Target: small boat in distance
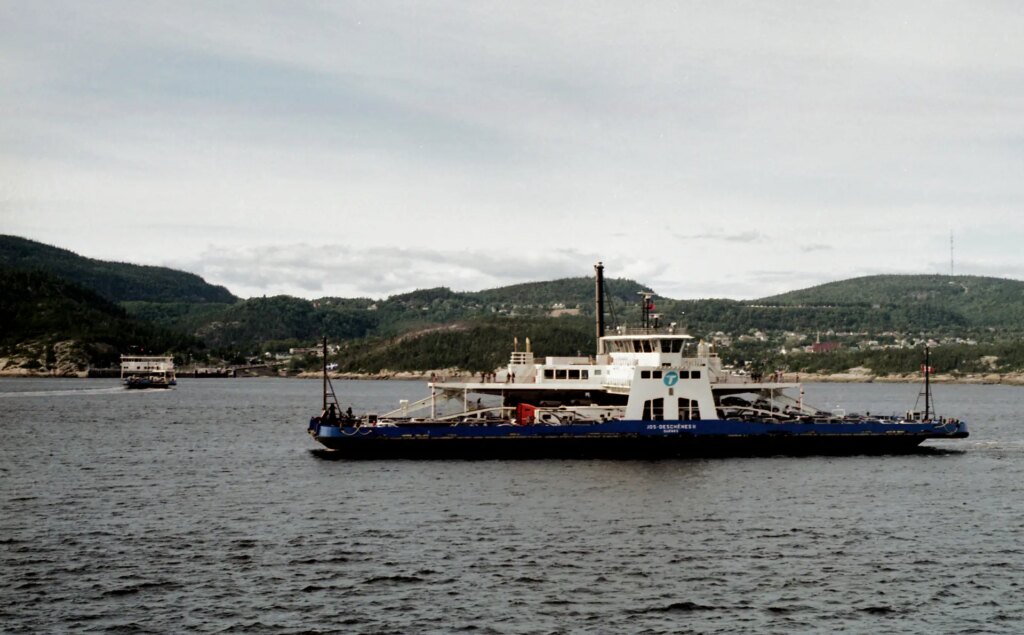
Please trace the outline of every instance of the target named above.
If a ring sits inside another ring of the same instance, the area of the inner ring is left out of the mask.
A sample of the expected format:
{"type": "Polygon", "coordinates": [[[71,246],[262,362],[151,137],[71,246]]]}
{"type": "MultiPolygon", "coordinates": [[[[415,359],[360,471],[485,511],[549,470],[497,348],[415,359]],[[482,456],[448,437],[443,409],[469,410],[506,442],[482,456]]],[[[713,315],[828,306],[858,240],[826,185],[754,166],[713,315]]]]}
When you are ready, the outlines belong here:
{"type": "Polygon", "coordinates": [[[121,380],[123,385],[129,389],[169,388],[176,385],[176,379],[173,358],[162,356],[131,356],[121,355],[121,380]]]}
{"type": "Polygon", "coordinates": [[[925,365],[925,410],[882,416],[823,411],[806,404],[801,384],[741,375],[724,368],[714,349],[671,326],[658,329],[649,293],[642,294],[640,328],[617,327],[612,334],[605,334],[603,266],[598,262],[596,284],[597,352],[592,356],[534,358],[528,341],[524,351],[514,350],[507,368],[474,381],[430,381],[430,396],[414,404],[404,400],[398,409],[382,414],[353,415],[350,407],[343,413],[327,373],[327,349],[324,341],[323,401],[321,413],[309,421],[308,433],[335,457],[354,459],[387,458],[628,458],[645,459],[686,456],[891,454],[912,451],[928,439],[961,439],[968,436],[967,424],[959,419],[937,417],[931,407],[928,360],[925,365]],[[444,406],[454,402],[456,411],[446,414],[444,406]]]}

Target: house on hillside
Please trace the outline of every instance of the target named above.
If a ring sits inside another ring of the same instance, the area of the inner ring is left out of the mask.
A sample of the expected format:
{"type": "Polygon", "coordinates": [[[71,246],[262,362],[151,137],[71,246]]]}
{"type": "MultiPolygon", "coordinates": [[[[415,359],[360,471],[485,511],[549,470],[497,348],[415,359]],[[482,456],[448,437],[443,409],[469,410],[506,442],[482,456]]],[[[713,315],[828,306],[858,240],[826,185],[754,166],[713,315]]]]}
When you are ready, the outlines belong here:
{"type": "Polygon", "coordinates": [[[825,353],[834,351],[839,349],[843,346],[837,342],[819,342],[812,343],[811,348],[811,353],[825,353]]]}

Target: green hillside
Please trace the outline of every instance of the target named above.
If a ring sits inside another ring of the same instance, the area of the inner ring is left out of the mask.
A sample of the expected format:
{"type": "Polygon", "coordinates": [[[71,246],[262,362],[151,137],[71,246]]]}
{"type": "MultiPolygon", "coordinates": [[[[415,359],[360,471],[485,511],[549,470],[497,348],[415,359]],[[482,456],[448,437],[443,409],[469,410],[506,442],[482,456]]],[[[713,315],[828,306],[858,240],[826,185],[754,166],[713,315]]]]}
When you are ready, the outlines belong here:
{"type": "Polygon", "coordinates": [[[877,275],[830,283],[763,299],[759,303],[783,305],[802,305],[870,306],[877,307],[910,306],[949,310],[963,316],[972,325],[1001,327],[1024,318],[1024,282],[1016,280],[974,276],[911,275],[877,275]]]}
{"type": "Polygon", "coordinates": [[[101,366],[116,365],[121,352],[142,351],[158,354],[198,350],[198,342],[190,338],[130,317],[124,310],[90,290],[43,272],[0,269],[0,355],[28,369],[51,369],[59,367],[64,371],[84,370],[88,365],[101,366]]]}
{"type": "MultiPolygon", "coordinates": [[[[574,277],[541,282],[524,283],[464,294],[480,303],[492,305],[550,306],[557,303],[572,307],[578,306],[585,312],[592,315],[595,297],[595,283],[593,277],[574,277]]],[[[607,301],[625,305],[638,302],[638,292],[649,289],[634,281],[625,279],[609,278],[604,281],[607,301]]]]}
{"type": "Polygon", "coordinates": [[[234,303],[237,299],[225,287],[209,284],[197,275],[163,267],[147,266],[97,260],[80,256],[70,251],[15,236],[0,235],[0,267],[22,270],[42,271],[86,288],[113,302],[131,301],[207,303],[234,303]]]}
{"type": "MultiPolygon", "coordinates": [[[[913,304],[880,306],[811,304],[793,305],[766,305],[727,300],[700,300],[696,301],[681,301],[676,304],[682,314],[679,319],[694,335],[704,335],[720,331],[733,334],[753,331],[776,332],[792,331],[810,333],[831,331],[875,333],[896,331],[901,332],[945,334],[949,333],[976,334],[985,328],[986,324],[975,324],[963,314],[963,307],[952,305],[921,305],[913,304]]],[[[1000,330],[1020,329],[1021,324],[999,324],[1000,330]]]]}
{"type": "Polygon", "coordinates": [[[333,340],[361,338],[373,333],[379,327],[376,314],[366,309],[367,304],[360,302],[357,309],[343,302],[312,301],[286,296],[248,299],[203,317],[203,323],[195,329],[194,334],[214,349],[236,349],[255,353],[268,342],[292,340],[291,345],[313,342],[325,335],[333,340]]]}
{"type": "MultiPolygon", "coordinates": [[[[214,349],[236,349],[255,354],[269,342],[278,344],[280,348],[300,342],[311,342],[324,335],[335,341],[371,337],[384,339],[440,325],[494,318],[536,318],[548,316],[555,307],[578,309],[581,316],[593,316],[593,279],[572,278],[560,280],[523,284],[477,292],[458,292],[442,287],[395,295],[383,300],[334,298],[323,298],[313,301],[286,296],[254,298],[208,311],[187,311],[180,305],[172,316],[164,305],[157,309],[137,303],[129,307],[136,316],[148,315],[160,324],[193,333],[214,349]]],[[[626,280],[608,280],[607,285],[621,313],[634,313],[639,283],[626,280]]],[[[592,325],[580,331],[591,337],[592,325]]]]}
{"type": "MultiPolygon", "coordinates": [[[[326,297],[311,301],[287,296],[240,299],[194,275],[169,269],[99,261],[20,238],[0,235],[0,271],[3,275],[0,343],[10,352],[31,351],[41,360],[45,348],[72,341],[95,364],[134,346],[203,356],[200,345],[214,357],[232,361],[309,345],[324,336],[347,347],[339,362],[345,370],[421,370],[454,366],[477,371],[491,368],[507,357],[512,337],[531,337],[538,355],[559,355],[593,351],[593,278],[582,277],[525,283],[476,292],[459,292],[443,286],[379,299],[326,297]]],[[[888,371],[911,366],[916,353],[905,353],[929,339],[943,344],[938,356],[952,368],[967,372],[1024,368],[1024,281],[972,276],[883,275],[840,281],[757,300],[677,300],[655,297],[662,324],[676,323],[696,337],[723,343],[719,351],[728,363],[790,368],[805,372],[861,366],[888,371]],[[809,354],[809,345],[820,336],[842,349],[830,354],[809,354]]],[[[608,327],[638,325],[638,292],[647,289],[635,280],[606,279],[608,327]]]]}
{"type": "Polygon", "coordinates": [[[595,336],[589,320],[573,316],[556,318],[513,318],[509,319],[489,318],[432,329],[398,338],[384,340],[376,338],[347,342],[332,360],[339,363],[339,369],[346,372],[412,371],[442,368],[457,368],[472,372],[490,371],[508,362],[516,337],[521,350],[525,350],[526,340],[530,339],[532,348],[540,356],[568,356],[593,354],[595,346],[595,336]]]}
{"type": "Polygon", "coordinates": [[[119,305],[135,318],[161,327],[186,333],[193,333],[212,320],[216,320],[220,315],[238,303],[201,302],[203,303],[179,302],[121,301],[119,305]]]}
{"type": "Polygon", "coordinates": [[[1024,333],[1024,281],[971,276],[905,275],[884,275],[850,279],[756,300],[661,300],[658,305],[666,320],[684,324],[693,335],[706,336],[720,331],[730,335],[758,331],[769,333],[796,332],[808,333],[839,332],[876,334],[889,332],[984,338],[1013,337],[1024,333]]]}

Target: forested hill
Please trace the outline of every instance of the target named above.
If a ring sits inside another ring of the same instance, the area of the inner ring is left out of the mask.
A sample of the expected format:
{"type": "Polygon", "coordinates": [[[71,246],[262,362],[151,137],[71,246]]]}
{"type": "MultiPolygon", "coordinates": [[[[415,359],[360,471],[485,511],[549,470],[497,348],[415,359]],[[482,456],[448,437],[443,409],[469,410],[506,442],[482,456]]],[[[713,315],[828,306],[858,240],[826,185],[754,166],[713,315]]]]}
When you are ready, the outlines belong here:
{"type": "Polygon", "coordinates": [[[752,331],[822,333],[830,331],[876,334],[886,332],[935,336],[983,338],[1018,336],[1024,333],[1024,282],[990,277],[925,275],[879,275],[840,281],[756,300],[689,300],[665,303],[666,310],[687,327],[693,334],[702,336],[719,331],[729,334],[740,334],[752,331]]]}
{"type": "Polygon", "coordinates": [[[944,325],[955,327],[994,329],[1004,331],[1021,331],[1024,327],[1024,282],[1018,280],[973,276],[911,275],[877,275],[834,282],[745,303],[756,306],[829,307],[859,315],[869,310],[877,314],[901,315],[905,318],[890,321],[894,328],[913,328],[918,320],[924,328],[944,325]]]}
{"type": "Polygon", "coordinates": [[[121,308],[88,289],[46,273],[37,271],[23,271],[0,268],[0,356],[0,371],[12,364],[30,370],[46,368],[59,374],[78,372],[88,365],[110,366],[116,364],[121,353],[146,352],[157,354],[198,350],[202,346],[194,338],[158,327],[131,317],[121,308]]]}
{"type": "Polygon", "coordinates": [[[0,235],[0,267],[17,270],[44,272],[86,288],[113,302],[134,301],[160,302],[217,303],[232,303],[238,300],[225,287],[209,284],[197,275],[164,267],[146,266],[97,260],[80,256],[70,251],[15,236],[0,235]]]}
{"type": "MultiPolygon", "coordinates": [[[[259,348],[264,342],[294,340],[295,344],[314,340],[324,335],[333,340],[349,340],[367,337],[394,337],[435,326],[489,318],[545,318],[561,314],[593,316],[594,280],[585,278],[571,278],[551,281],[527,283],[477,292],[456,292],[444,286],[395,295],[382,300],[363,298],[322,298],[312,301],[286,296],[247,299],[216,312],[183,314],[168,311],[175,307],[129,304],[129,311],[137,315],[144,315],[165,326],[196,333],[211,347],[259,348]]],[[[637,302],[640,284],[630,280],[608,279],[606,285],[610,302],[618,306],[614,311],[628,314],[637,302]]]]}
{"type": "MultiPolygon", "coordinates": [[[[480,303],[493,304],[543,306],[563,304],[568,307],[581,306],[588,311],[592,310],[595,298],[595,283],[593,277],[576,277],[549,281],[524,283],[464,294],[480,303]]],[[[638,292],[648,289],[636,281],[626,279],[608,278],[604,281],[608,301],[626,304],[638,302],[638,292]]]]}
{"type": "Polygon", "coordinates": [[[991,277],[969,276],[922,275],[873,275],[828,283],[761,299],[754,302],[766,304],[826,304],[841,305],[862,304],[866,305],[932,302],[963,304],[964,308],[987,306],[1006,303],[1024,303],[1024,281],[991,277]]]}
{"type": "MultiPolygon", "coordinates": [[[[385,299],[324,297],[314,300],[284,296],[237,299],[222,287],[210,285],[197,276],[170,269],[100,261],[21,238],[0,235],[0,274],[7,275],[2,290],[3,313],[0,357],[42,360],[49,348],[72,341],[87,350],[93,343],[119,349],[149,340],[149,349],[232,361],[270,357],[292,348],[307,347],[324,336],[347,347],[345,367],[371,371],[375,367],[431,369],[454,364],[481,371],[508,350],[510,336],[531,339],[542,354],[572,354],[593,349],[594,281],[589,277],[566,278],[467,292],[438,287],[394,295],[385,299]]],[[[778,351],[798,349],[822,336],[851,353],[866,347],[904,347],[923,340],[1021,348],[1021,355],[965,348],[964,359],[1024,360],[1024,281],[972,276],[884,275],[845,280],[757,300],[677,300],[655,297],[662,324],[675,323],[696,337],[721,343],[724,356],[743,360],[768,359],[778,351]]],[[[609,278],[606,282],[609,327],[639,324],[638,292],[649,289],[637,281],[609,278]]]]}

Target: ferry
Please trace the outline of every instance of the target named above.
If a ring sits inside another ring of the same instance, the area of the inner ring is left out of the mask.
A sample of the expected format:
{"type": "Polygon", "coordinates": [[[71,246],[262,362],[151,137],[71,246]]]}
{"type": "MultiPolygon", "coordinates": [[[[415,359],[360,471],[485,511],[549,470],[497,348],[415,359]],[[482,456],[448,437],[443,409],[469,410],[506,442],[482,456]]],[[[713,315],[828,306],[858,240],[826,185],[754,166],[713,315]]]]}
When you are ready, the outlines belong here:
{"type": "Polygon", "coordinates": [[[359,459],[413,458],[418,459],[608,458],[648,459],[693,456],[738,456],[888,454],[912,452],[926,440],[967,438],[967,422],[936,415],[932,409],[928,360],[925,364],[925,410],[882,416],[822,411],[804,402],[804,390],[798,382],[768,381],[726,369],[711,345],[697,340],[673,326],[658,327],[650,293],[641,294],[641,327],[604,330],[603,264],[595,265],[597,352],[592,356],[535,358],[527,339],[523,352],[515,345],[506,369],[483,375],[479,381],[437,380],[429,381],[430,396],[414,403],[403,400],[394,412],[354,415],[350,407],[343,413],[327,373],[325,340],[322,410],[309,421],[308,432],[332,458],[359,459]]]}
{"type": "Polygon", "coordinates": [[[132,389],[169,388],[176,385],[176,378],[173,357],[157,356],[133,356],[121,355],[121,380],[126,389],[132,389]]]}

